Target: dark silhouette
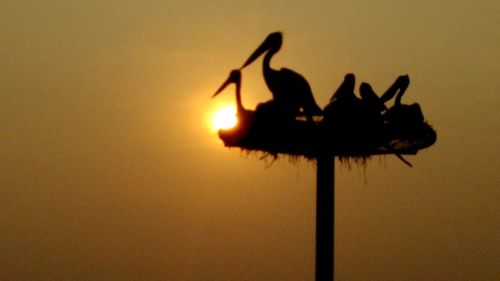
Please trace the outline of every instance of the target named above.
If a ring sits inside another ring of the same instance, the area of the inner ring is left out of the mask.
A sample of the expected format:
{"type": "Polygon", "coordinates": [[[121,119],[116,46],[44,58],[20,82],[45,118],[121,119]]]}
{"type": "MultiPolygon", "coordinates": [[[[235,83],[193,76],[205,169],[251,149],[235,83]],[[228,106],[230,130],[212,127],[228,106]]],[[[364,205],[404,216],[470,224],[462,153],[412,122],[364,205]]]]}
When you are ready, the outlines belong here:
{"type": "Polygon", "coordinates": [[[232,70],[230,73],[229,77],[227,79],[219,88],[213,95],[212,98],[213,98],[219,94],[228,86],[233,83],[235,83],[236,89],[235,93],[236,93],[237,114],[248,114],[251,112],[244,108],[241,98],[241,74],[239,70],[232,70]]]}
{"type": "Polygon", "coordinates": [[[361,83],[359,90],[361,98],[356,97],[354,93],[355,81],[355,75],[351,73],[346,75],[343,82],[332,96],[329,103],[324,110],[324,115],[329,118],[331,114],[340,115],[348,114],[352,118],[364,118],[363,122],[368,121],[365,119],[380,119],[383,112],[387,110],[385,103],[391,99],[397,94],[395,102],[395,105],[401,105],[401,98],[409,84],[409,77],[405,75],[399,77],[380,98],[372,88],[371,85],[365,82],[361,83]]]}
{"type": "Polygon", "coordinates": [[[240,70],[233,70],[229,77],[213,96],[217,95],[229,85],[235,82],[236,88],[236,101],[238,112],[238,125],[231,129],[219,131],[219,135],[224,142],[226,146],[234,146],[252,150],[260,150],[275,157],[280,153],[316,158],[324,152],[343,157],[352,157],[361,160],[372,155],[381,154],[394,154],[409,166],[409,162],[402,158],[401,154],[414,154],[419,150],[433,144],[436,140],[436,135],[433,129],[425,123],[419,104],[406,105],[401,103],[401,98],[410,83],[407,75],[400,76],[380,98],[367,82],[360,85],[360,98],[354,94],[355,78],[354,74],[347,74],[343,82],[334,93],[329,103],[324,110],[323,118],[318,124],[299,120],[283,111],[283,107],[278,100],[274,99],[258,105],[256,110],[249,110],[244,108],[241,99],[241,75],[240,70]],[[393,107],[387,108],[385,103],[395,97],[395,101],[393,107]]]}
{"type": "MultiPolygon", "coordinates": [[[[408,75],[404,75],[398,77],[391,87],[379,98],[372,88],[367,82],[363,82],[360,87],[360,94],[362,98],[366,103],[368,112],[373,117],[377,116],[377,120],[384,122],[382,125],[395,122],[388,119],[395,119],[390,117],[392,112],[399,111],[398,109],[404,107],[401,103],[401,99],[409,84],[409,79],[408,75]],[[395,103],[390,112],[384,103],[392,98],[396,95],[395,103]]],[[[394,153],[402,162],[411,167],[413,165],[408,161],[399,153],[394,153]]],[[[406,126],[412,125],[407,118],[402,118],[401,121],[406,126]]],[[[419,123],[423,123],[423,117],[419,122],[419,123]]],[[[376,127],[377,131],[381,129],[380,127],[376,127]]]]}
{"type": "Polygon", "coordinates": [[[380,143],[383,136],[383,129],[384,123],[380,112],[386,107],[384,105],[368,84],[364,83],[360,85],[361,99],[354,94],[355,78],[354,74],[347,74],[342,83],[332,96],[329,103],[324,110],[324,118],[320,124],[327,132],[331,132],[331,141],[342,150],[353,151],[357,150],[361,147],[367,150],[374,150],[380,143]]]}
{"type": "Polygon", "coordinates": [[[388,108],[384,105],[384,100],[378,96],[372,88],[371,85],[365,82],[362,82],[359,88],[360,95],[363,103],[364,103],[366,108],[374,113],[380,114],[382,112],[388,108]]]}
{"type": "Polygon", "coordinates": [[[391,99],[397,94],[395,101],[395,105],[400,105],[402,96],[405,92],[409,85],[409,76],[407,75],[403,75],[398,77],[391,87],[384,93],[380,99],[384,102],[385,102],[391,99]]]}
{"type": "Polygon", "coordinates": [[[355,82],[355,78],[354,74],[350,73],[345,75],[343,83],[341,84],[331,97],[330,102],[323,110],[324,115],[323,124],[329,124],[332,122],[338,123],[337,120],[344,120],[343,124],[352,123],[354,118],[358,118],[360,114],[360,99],[355,96],[354,92],[355,82]]]}
{"type": "Polygon", "coordinates": [[[228,78],[219,88],[213,95],[212,98],[213,98],[219,94],[227,87],[231,84],[235,83],[235,91],[236,99],[237,113],[238,125],[234,128],[230,130],[231,134],[228,135],[227,141],[233,143],[239,143],[243,139],[248,136],[251,127],[254,123],[253,121],[254,119],[255,111],[245,109],[242,103],[241,94],[241,74],[240,70],[232,70],[228,78]]]}
{"type": "Polygon", "coordinates": [[[386,100],[391,99],[395,94],[396,96],[394,104],[384,115],[388,122],[399,127],[408,127],[408,126],[421,124],[424,120],[423,114],[420,107],[418,103],[407,105],[401,103],[401,99],[406,90],[409,85],[410,80],[408,76],[400,76],[386,93],[382,96],[381,100],[387,95],[386,100]]]}
{"type": "Polygon", "coordinates": [[[282,35],[279,31],[270,34],[265,40],[254,52],[243,65],[242,69],[250,64],[263,54],[266,53],[263,63],[263,72],[264,78],[268,87],[272,93],[274,101],[274,105],[281,111],[287,114],[295,116],[301,113],[301,109],[309,121],[313,122],[312,115],[321,115],[321,109],[316,103],[309,85],[306,79],[301,75],[287,68],[282,68],[279,70],[271,69],[270,62],[273,56],[280,50],[282,43],[282,35]]]}
{"type": "Polygon", "coordinates": [[[330,100],[330,102],[334,102],[336,100],[343,100],[350,101],[357,100],[357,99],[354,93],[355,82],[355,78],[354,74],[350,73],[345,75],[343,83],[342,83],[332,96],[330,100]]]}
{"type": "Polygon", "coordinates": [[[357,98],[354,93],[355,82],[355,78],[354,74],[350,73],[345,76],[344,81],[335,92],[330,100],[328,107],[340,100],[343,103],[351,104],[352,103],[364,103],[366,108],[380,113],[387,109],[384,103],[390,100],[397,94],[395,104],[401,105],[401,97],[405,92],[409,84],[409,79],[408,75],[399,76],[396,80],[380,98],[378,96],[367,82],[363,82],[359,87],[361,99],[357,98]]]}
{"type": "Polygon", "coordinates": [[[390,151],[406,164],[412,166],[409,162],[402,157],[402,152],[411,152],[415,153],[418,149],[433,144],[436,138],[435,133],[425,122],[419,104],[405,105],[400,102],[409,84],[409,75],[400,75],[380,98],[368,83],[364,82],[360,85],[360,99],[354,94],[355,80],[354,74],[346,74],[344,81],[334,93],[329,103],[324,110],[324,119],[320,124],[326,132],[324,136],[330,139],[332,144],[349,155],[358,154],[370,155],[375,151],[390,151]],[[395,97],[395,102],[391,108],[387,108],[385,103],[395,97]]]}
{"type": "Polygon", "coordinates": [[[235,128],[219,131],[219,136],[227,147],[236,147],[252,151],[261,151],[276,158],[278,154],[301,156],[317,160],[316,249],[316,280],[332,281],[334,276],[334,192],[334,157],[351,158],[362,163],[370,156],[380,154],[394,154],[407,164],[412,165],[400,155],[405,154],[415,154],[421,149],[431,146],[436,140],[436,133],[424,120],[423,114],[418,104],[405,105],[400,101],[409,84],[409,77],[405,75],[399,77],[380,98],[369,84],[363,81],[359,88],[359,98],[354,94],[355,82],[355,74],[347,74],[323,111],[323,119],[317,123],[312,116],[321,114],[321,110],[316,103],[308,83],[301,75],[285,68],[276,71],[270,67],[270,60],[282,46],[282,34],[277,32],[269,35],[266,39],[248,59],[239,70],[233,70],[228,78],[212,97],[217,95],[232,83],[236,83],[236,100],[238,112],[238,123],[235,128]],[[258,105],[255,111],[244,109],[241,99],[241,69],[247,66],[264,53],[263,71],[265,80],[273,95],[273,99],[258,105]],[[384,104],[395,97],[394,106],[389,108],[384,104]],[[296,117],[303,113],[307,118],[307,122],[296,117]]]}

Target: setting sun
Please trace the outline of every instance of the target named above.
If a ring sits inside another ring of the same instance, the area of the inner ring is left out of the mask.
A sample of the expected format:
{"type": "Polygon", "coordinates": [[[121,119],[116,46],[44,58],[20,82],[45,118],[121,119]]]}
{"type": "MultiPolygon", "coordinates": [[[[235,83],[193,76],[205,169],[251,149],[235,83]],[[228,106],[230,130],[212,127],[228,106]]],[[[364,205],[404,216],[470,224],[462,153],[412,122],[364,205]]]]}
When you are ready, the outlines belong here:
{"type": "Polygon", "coordinates": [[[214,112],[212,119],[212,127],[216,129],[216,130],[223,129],[228,129],[234,127],[237,123],[238,121],[236,115],[236,110],[234,107],[226,106],[220,108],[214,112]]]}

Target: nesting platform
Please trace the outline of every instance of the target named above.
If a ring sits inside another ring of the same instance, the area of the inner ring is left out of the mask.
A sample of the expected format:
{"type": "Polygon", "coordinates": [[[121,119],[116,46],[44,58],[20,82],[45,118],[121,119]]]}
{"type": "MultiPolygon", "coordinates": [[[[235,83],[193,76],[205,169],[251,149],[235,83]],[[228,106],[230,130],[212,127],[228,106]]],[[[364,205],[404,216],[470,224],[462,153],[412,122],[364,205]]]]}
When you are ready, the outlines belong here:
{"type": "Polygon", "coordinates": [[[238,123],[236,127],[218,132],[220,138],[227,147],[238,147],[245,150],[260,151],[273,155],[284,154],[295,156],[304,156],[308,158],[315,158],[326,155],[345,157],[363,158],[374,155],[393,154],[398,155],[415,154],[420,150],[430,146],[436,142],[436,133],[425,120],[418,104],[410,105],[395,105],[383,114],[370,115],[368,111],[361,111],[351,108],[325,108],[324,114],[308,121],[299,115],[287,118],[258,106],[256,110],[247,110],[238,112],[238,123]]]}

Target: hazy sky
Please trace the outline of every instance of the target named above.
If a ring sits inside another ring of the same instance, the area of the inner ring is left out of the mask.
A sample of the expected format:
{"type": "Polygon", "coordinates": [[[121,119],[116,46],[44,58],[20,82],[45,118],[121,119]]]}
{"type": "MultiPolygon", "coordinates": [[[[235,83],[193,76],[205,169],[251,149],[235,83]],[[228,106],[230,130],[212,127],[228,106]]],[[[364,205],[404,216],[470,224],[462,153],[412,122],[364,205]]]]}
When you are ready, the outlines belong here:
{"type": "MultiPolygon", "coordinates": [[[[418,102],[439,136],[436,145],[408,158],[415,168],[409,168],[393,156],[373,158],[366,167],[336,165],[336,280],[499,280],[500,226],[500,97],[500,1],[132,1],[0,1],[0,280],[314,280],[315,169],[312,162],[281,159],[269,167],[259,157],[224,148],[207,121],[219,104],[234,102],[231,90],[212,101],[210,97],[232,69],[239,66],[271,31],[284,31],[284,45],[273,61],[273,67],[290,67],[308,78],[319,105],[324,106],[347,72],[356,72],[358,82],[367,81],[381,94],[400,74],[410,74],[411,84],[402,102],[418,102]]],[[[243,72],[243,100],[249,109],[271,97],[262,79],[260,60],[243,72]]]]}

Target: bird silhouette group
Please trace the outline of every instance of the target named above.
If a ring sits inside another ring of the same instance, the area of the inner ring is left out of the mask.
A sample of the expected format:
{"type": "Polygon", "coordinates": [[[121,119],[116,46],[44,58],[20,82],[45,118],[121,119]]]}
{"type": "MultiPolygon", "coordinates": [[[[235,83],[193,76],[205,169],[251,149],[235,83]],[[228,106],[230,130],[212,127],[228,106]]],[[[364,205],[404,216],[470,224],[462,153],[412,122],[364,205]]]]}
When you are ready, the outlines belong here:
{"type": "Polygon", "coordinates": [[[271,59],[281,48],[283,41],[282,33],[275,32],[270,34],[250,56],[239,69],[232,70],[228,78],[212,97],[215,97],[231,84],[236,84],[236,100],[239,125],[231,132],[224,135],[226,144],[232,142],[241,146],[245,145],[242,141],[254,143],[265,139],[268,144],[273,142],[276,147],[282,146],[281,142],[287,142],[288,138],[297,138],[297,135],[312,134],[312,138],[319,136],[329,143],[333,143],[347,154],[361,154],[376,150],[385,149],[390,150],[395,147],[383,147],[393,143],[393,139],[412,138],[415,145],[415,139],[425,139],[420,145],[427,146],[435,142],[435,134],[433,130],[426,127],[425,138],[418,129],[425,122],[419,104],[403,105],[401,99],[409,85],[409,79],[408,75],[399,76],[391,86],[379,97],[368,83],[364,82],[359,85],[359,98],[355,93],[355,75],[351,73],[345,75],[344,80],[332,96],[329,103],[322,109],[317,105],[308,82],[303,76],[296,72],[287,68],[275,69],[271,68],[271,59]],[[264,79],[272,95],[272,99],[266,102],[258,104],[255,111],[245,109],[242,103],[241,94],[241,71],[256,60],[264,54],[262,67],[264,79]],[[392,107],[387,107],[385,103],[394,98],[394,103],[392,107]],[[269,138],[270,134],[277,137],[269,138]]]}

